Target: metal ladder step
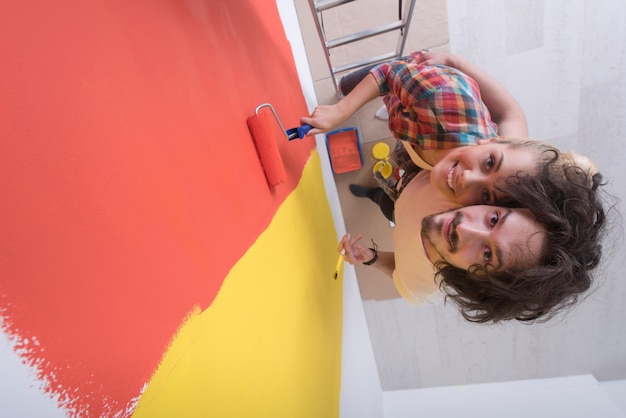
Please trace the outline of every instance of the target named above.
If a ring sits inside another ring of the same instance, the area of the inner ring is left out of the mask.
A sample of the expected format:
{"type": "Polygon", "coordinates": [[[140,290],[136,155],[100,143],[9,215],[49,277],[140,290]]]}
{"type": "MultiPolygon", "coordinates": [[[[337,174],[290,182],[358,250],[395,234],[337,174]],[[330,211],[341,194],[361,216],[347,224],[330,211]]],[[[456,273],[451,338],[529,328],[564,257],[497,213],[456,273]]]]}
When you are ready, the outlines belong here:
{"type": "Polygon", "coordinates": [[[315,8],[316,11],[319,12],[333,8],[341,5],[347,3],[354,1],[355,0],[320,0],[314,2],[315,8]]]}
{"type": "Polygon", "coordinates": [[[359,68],[367,65],[380,63],[394,59],[399,57],[395,50],[388,53],[365,59],[357,61],[347,64],[341,66],[333,67],[332,72],[336,74],[348,71],[352,69],[359,68]]]}
{"type": "Polygon", "coordinates": [[[333,39],[327,41],[323,20],[323,11],[331,9],[357,0],[308,0],[309,5],[318,33],[321,43],[325,50],[326,58],[331,77],[338,94],[339,92],[337,74],[362,67],[367,65],[374,64],[398,58],[402,56],[416,0],[398,0],[400,11],[398,20],[351,34],[333,39]],[[395,51],[376,56],[358,60],[350,63],[338,66],[333,65],[330,54],[330,50],[341,46],[349,44],[393,31],[399,31],[398,40],[395,51]]]}
{"type": "Polygon", "coordinates": [[[400,20],[395,22],[390,23],[373,28],[365,30],[349,35],[338,38],[333,39],[326,42],[326,47],[330,49],[350,43],[392,31],[402,29],[406,26],[403,21],[400,20]]]}

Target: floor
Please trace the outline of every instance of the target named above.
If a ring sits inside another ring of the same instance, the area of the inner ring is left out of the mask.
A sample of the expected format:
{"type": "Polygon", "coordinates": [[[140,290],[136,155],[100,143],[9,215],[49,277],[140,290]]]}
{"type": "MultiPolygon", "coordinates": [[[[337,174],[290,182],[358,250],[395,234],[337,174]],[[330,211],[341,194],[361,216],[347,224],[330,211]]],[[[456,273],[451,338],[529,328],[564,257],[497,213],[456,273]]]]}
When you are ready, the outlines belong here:
{"type": "MultiPolygon", "coordinates": [[[[479,65],[503,83],[519,101],[527,115],[531,137],[542,139],[564,150],[573,150],[591,157],[598,165],[609,183],[605,188],[609,204],[618,202],[609,213],[611,225],[606,241],[604,262],[598,270],[595,289],[572,310],[547,324],[526,325],[511,323],[494,326],[478,326],[462,320],[451,306],[415,307],[398,298],[389,279],[364,266],[355,267],[381,384],[384,391],[502,381],[593,374],[600,382],[626,378],[626,306],[626,281],[621,280],[625,269],[623,221],[626,215],[619,201],[626,201],[623,161],[626,145],[622,139],[626,134],[626,81],[622,75],[626,66],[626,3],[609,0],[584,0],[545,2],[538,0],[428,0],[418,1],[405,50],[410,51],[426,48],[454,52],[479,65]]],[[[382,102],[376,101],[367,105],[345,124],[359,129],[363,143],[364,168],[360,170],[335,176],[347,231],[375,239],[380,248],[391,248],[391,227],[375,206],[366,200],[351,196],[347,187],[350,183],[369,184],[373,182],[371,148],[378,141],[391,141],[385,123],[374,116],[382,102]]],[[[337,100],[307,0],[295,0],[319,104],[331,103],[337,100]]],[[[375,17],[394,19],[398,5],[393,1],[361,0],[340,6],[325,16],[325,30],[345,34],[360,25],[374,26],[370,20],[375,17]]],[[[340,60],[351,54],[375,51],[375,45],[369,43],[362,47],[355,45],[334,55],[340,60]]]]}

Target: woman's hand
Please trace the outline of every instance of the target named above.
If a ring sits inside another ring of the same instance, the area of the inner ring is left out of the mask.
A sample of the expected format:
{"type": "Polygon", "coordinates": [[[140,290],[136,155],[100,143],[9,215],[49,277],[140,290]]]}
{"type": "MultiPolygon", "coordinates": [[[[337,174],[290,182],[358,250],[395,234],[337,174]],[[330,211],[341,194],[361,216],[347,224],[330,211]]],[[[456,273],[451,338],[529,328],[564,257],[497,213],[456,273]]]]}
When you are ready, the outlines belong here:
{"type": "Polygon", "coordinates": [[[301,117],[301,123],[313,126],[306,136],[312,136],[321,133],[327,132],[337,127],[347,120],[364,105],[370,101],[378,97],[380,93],[378,85],[374,77],[368,75],[346,96],[334,105],[321,105],[316,107],[309,117],[301,117]]]}
{"type": "Polygon", "coordinates": [[[349,118],[350,115],[346,116],[342,114],[340,103],[332,105],[320,105],[316,107],[309,117],[301,117],[301,123],[313,126],[313,128],[307,134],[307,136],[312,136],[321,133],[327,132],[337,127],[342,123],[349,118]]]}
{"type": "Polygon", "coordinates": [[[362,235],[358,234],[353,237],[349,234],[345,234],[339,243],[338,250],[339,253],[343,254],[346,261],[351,264],[361,263],[369,261],[374,258],[375,254],[372,250],[358,243],[358,241],[362,239],[362,235]]]}

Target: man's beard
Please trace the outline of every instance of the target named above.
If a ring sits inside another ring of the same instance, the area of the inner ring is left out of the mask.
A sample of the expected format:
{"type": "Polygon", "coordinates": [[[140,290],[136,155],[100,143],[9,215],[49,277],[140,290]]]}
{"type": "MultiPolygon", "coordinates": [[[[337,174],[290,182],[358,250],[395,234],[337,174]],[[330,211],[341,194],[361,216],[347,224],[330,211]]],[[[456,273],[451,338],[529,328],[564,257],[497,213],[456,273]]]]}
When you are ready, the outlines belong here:
{"type": "MultiPolygon", "coordinates": [[[[445,253],[436,243],[433,235],[439,233],[447,244],[447,240],[443,236],[443,229],[442,231],[444,220],[438,223],[435,219],[437,216],[448,212],[443,212],[443,213],[431,215],[424,217],[422,221],[421,235],[429,241],[431,245],[437,252],[442,260],[448,262],[444,255],[445,253]]],[[[447,250],[448,253],[453,254],[458,250],[459,238],[457,231],[457,227],[462,221],[464,214],[456,209],[451,226],[450,241],[451,248],[447,250]]]]}

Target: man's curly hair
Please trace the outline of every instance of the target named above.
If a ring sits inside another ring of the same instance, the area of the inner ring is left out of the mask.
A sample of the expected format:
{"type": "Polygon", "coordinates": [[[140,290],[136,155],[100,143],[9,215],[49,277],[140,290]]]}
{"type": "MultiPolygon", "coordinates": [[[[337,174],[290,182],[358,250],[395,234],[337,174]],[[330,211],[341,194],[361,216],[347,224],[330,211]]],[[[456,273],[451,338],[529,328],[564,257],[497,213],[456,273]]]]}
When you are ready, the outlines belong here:
{"type": "Polygon", "coordinates": [[[544,254],[539,265],[513,271],[492,271],[479,265],[472,266],[469,270],[463,270],[442,261],[436,264],[437,269],[436,280],[440,280],[440,288],[446,296],[457,304],[463,317],[469,321],[483,323],[515,319],[519,321],[547,321],[560,311],[576,303],[584,292],[590,288],[593,281],[592,270],[599,264],[602,253],[601,241],[605,232],[606,216],[598,188],[604,184],[601,173],[583,169],[576,165],[553,166],[559,159],[558,151],[547,150],[551,156],[543,161],[537,174],[520,173],[507,179],[504,185],[498,188],[505,192],[509,199],[504,205],[529,209],[547,231],[544,254]]]}

